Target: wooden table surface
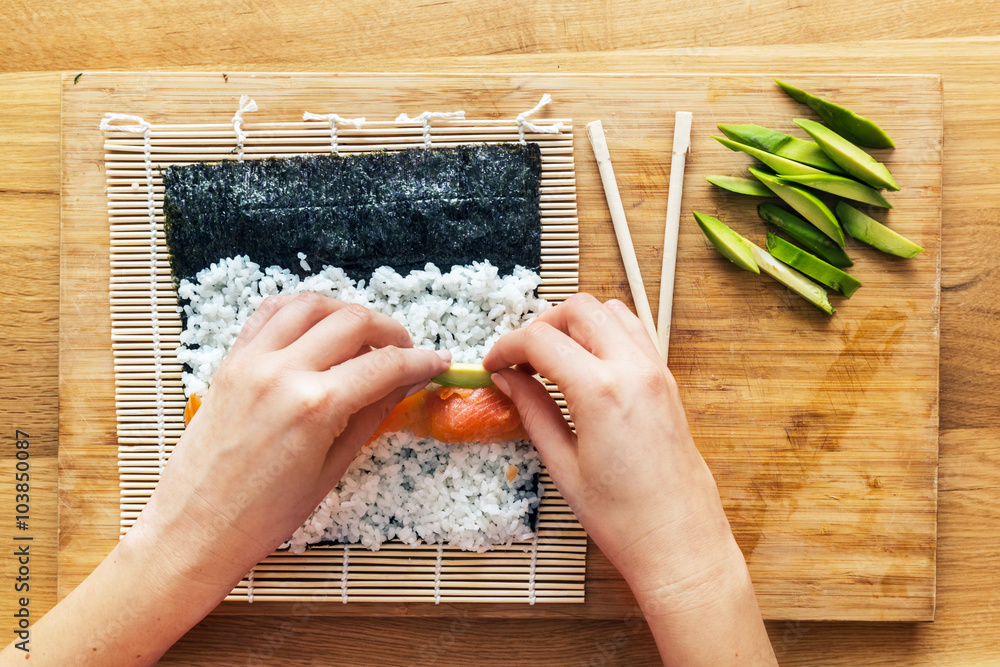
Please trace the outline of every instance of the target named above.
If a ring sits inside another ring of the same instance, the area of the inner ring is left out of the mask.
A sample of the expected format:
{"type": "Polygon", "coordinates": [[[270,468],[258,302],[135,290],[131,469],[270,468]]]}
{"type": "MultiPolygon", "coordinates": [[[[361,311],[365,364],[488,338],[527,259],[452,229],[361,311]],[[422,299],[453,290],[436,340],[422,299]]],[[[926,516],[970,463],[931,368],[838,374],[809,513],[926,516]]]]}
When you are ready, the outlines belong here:
{"type": "MultiPolygon", "coordinates": [[[[31,614],[36,617],[55,601],[55,467],[57,422],[60,145],[60,71],[168,69],[307,71],[455,71],[716,73],[865,72],[931,73],[943,75],[945,140],[942,251],[938,587],[936,622],[923,624],[775,623],[768,628],[782,664],[994,664],[1000,637],[1000,365],[997,359],[999,306],[992,290],[1000,270],[1000,87],[1000,14],[989,0],[940,3],[927,0],[857,3],[846,0],[763,0],[752,3],[648,0],[538,3],[492,1],[337,5],[309,0],[289,4],[267,0],[215,4],[176,0],[167,12],[153,12],[135,0],[107,3],[90,2],[4,3],[0,31],[0,72],[0,110],[0,411],[2,519],[7,542],[14,511],[11,492],[15,428],[31,434],[32,490],[31,614]]],[[[631,621],[536,620],[281,618],[214,617],[193,629],[163,660],[181,664],[270,664],[489,664],[528,661],[556,664],[655,664],[655,648],[645,626],[631,621]]],[[[15,564],[9,556],[0,564],[0,617],[11,618],[15,564]]]]}

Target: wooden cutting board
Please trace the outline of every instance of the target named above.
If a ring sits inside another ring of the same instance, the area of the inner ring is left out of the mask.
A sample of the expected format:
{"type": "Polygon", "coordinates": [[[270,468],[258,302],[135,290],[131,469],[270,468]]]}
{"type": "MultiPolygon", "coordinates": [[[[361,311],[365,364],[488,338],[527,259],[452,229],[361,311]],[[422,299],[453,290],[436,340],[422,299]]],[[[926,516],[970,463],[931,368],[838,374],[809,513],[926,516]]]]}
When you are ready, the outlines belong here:
{"type": "MultiPolygon", "coordinates": [[[[60,343],[60,520],[59,593],[65,596],[113,547],[118,537],[118,493],[108,291],[108,227],[99,118],[108,111],[139,115],[154,123],[228,122],[242,93],[252,95],[260,107],[253,120],[295,121],[305,111],[388,119],[404,112],[465,110],[469,117],[509,118],[533,106],[544,91],[556,100],[539,116],[603,121],[651,304],[657,300],[674,111],[693,111],[694,126],[684,193],[670,356],[696,439],[717,480],[733,529],[747,559],[766,619],[932,620],[935,596],[938,343],[942,127],[940,78],[933,76],[796,76],[792,83],[833,98],[880,123],[898,143],[895,151],[879,151],[903,189],[889,197],[896,208],[880,218],[927,249],[915,260],[897,260],[855,243],[848,246],[863,286],[851,300],[834,299],[839,312],[829,318],[773,281],[737,270],[711,248],[690,216],[691,209],[717,215],[760,244],[766,231],[754,212],[757,201],[723,193],[704,182],[706,174],[743,174],[750,160],[713,142],[716,122],[753,123],[792,132],[792,118],[813,115],[784,96],[766,76],[498,75],[391,75],[87,73],[75,85],[72,76],[64,77],[60,343]]],[[[589,545],[586,605],[501,605],[329,605],[310,614],[628,617],[637,610],[624,582],[594,545],[589,545]]],[[[592,153],[583,132],[575,133],[581,239],[581,290],[629,301],[628,290],[592,153]]],[[[224,613],[293,613],[282,605],[224,604],[224,613]]]]}

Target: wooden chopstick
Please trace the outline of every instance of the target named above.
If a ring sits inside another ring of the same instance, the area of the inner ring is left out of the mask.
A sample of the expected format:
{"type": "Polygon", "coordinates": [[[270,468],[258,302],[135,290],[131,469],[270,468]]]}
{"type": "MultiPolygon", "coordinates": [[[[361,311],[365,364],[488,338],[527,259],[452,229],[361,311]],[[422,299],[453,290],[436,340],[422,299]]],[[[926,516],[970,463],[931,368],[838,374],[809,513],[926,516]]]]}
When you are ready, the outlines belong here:
{"type": "Polygon", "coordinates": [[[671,322],[673,294],[684,174],[686,163],[686,155],[690,150],[690,139],[692,119],[692,112],[676,112],[675,121],[665,227],[658,313],[658,335],[659,349],[664,362],[667,363],[671,322]]]}
{"type": "Polygon", "coordinates": [[[614,228],[632,296],[638,316],[654,345],[658,348],[658,339],[653,319],[626,219],[625,213],[616,181],[601,121],[597,120],[587,124],[586,129],[594,151],[614,228]]]}

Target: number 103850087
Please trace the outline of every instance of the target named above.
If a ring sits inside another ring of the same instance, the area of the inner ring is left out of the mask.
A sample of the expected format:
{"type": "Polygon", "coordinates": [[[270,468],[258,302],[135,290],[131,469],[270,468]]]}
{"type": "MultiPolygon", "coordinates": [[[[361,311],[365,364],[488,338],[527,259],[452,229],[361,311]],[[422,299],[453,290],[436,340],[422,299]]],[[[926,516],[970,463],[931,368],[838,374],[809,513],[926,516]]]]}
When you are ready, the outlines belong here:
{"type": "Polygon", "coordinates": [[[30,516],[30,465],[29,461],[30,455],[30,438],[29,434],[18,429],[16,433],[15,454],[15,515],[16,527],[20,530],[27,530],[30,516]]]}

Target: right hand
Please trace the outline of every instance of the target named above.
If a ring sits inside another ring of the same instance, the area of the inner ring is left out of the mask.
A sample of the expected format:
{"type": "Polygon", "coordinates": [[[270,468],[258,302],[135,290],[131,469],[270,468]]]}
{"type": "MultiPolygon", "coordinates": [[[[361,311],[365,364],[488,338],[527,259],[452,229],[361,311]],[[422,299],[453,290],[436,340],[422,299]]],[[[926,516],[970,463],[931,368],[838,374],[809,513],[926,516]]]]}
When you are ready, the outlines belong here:
{"type": "Polygon", "coordinates": [[[727,521],[713,477],[693,441],[673,377],[657,353],[639,320],[619,301],[600,302],[588,294],[579,294],[540,315],[528,326],[502,336],[483,361],[499,388],[511,397],[552,478],[592,538],[625,577],[639,601],[671,610],[705,602],[704,595],[727,577],[746,578],[746,566],[727,521]],[[576,428],[575,435],[544,387],[529,374],[536,370],[559,385],[576,428]],[[524,366],[524,370],[509,369],[514,365],[524,366]]]}

